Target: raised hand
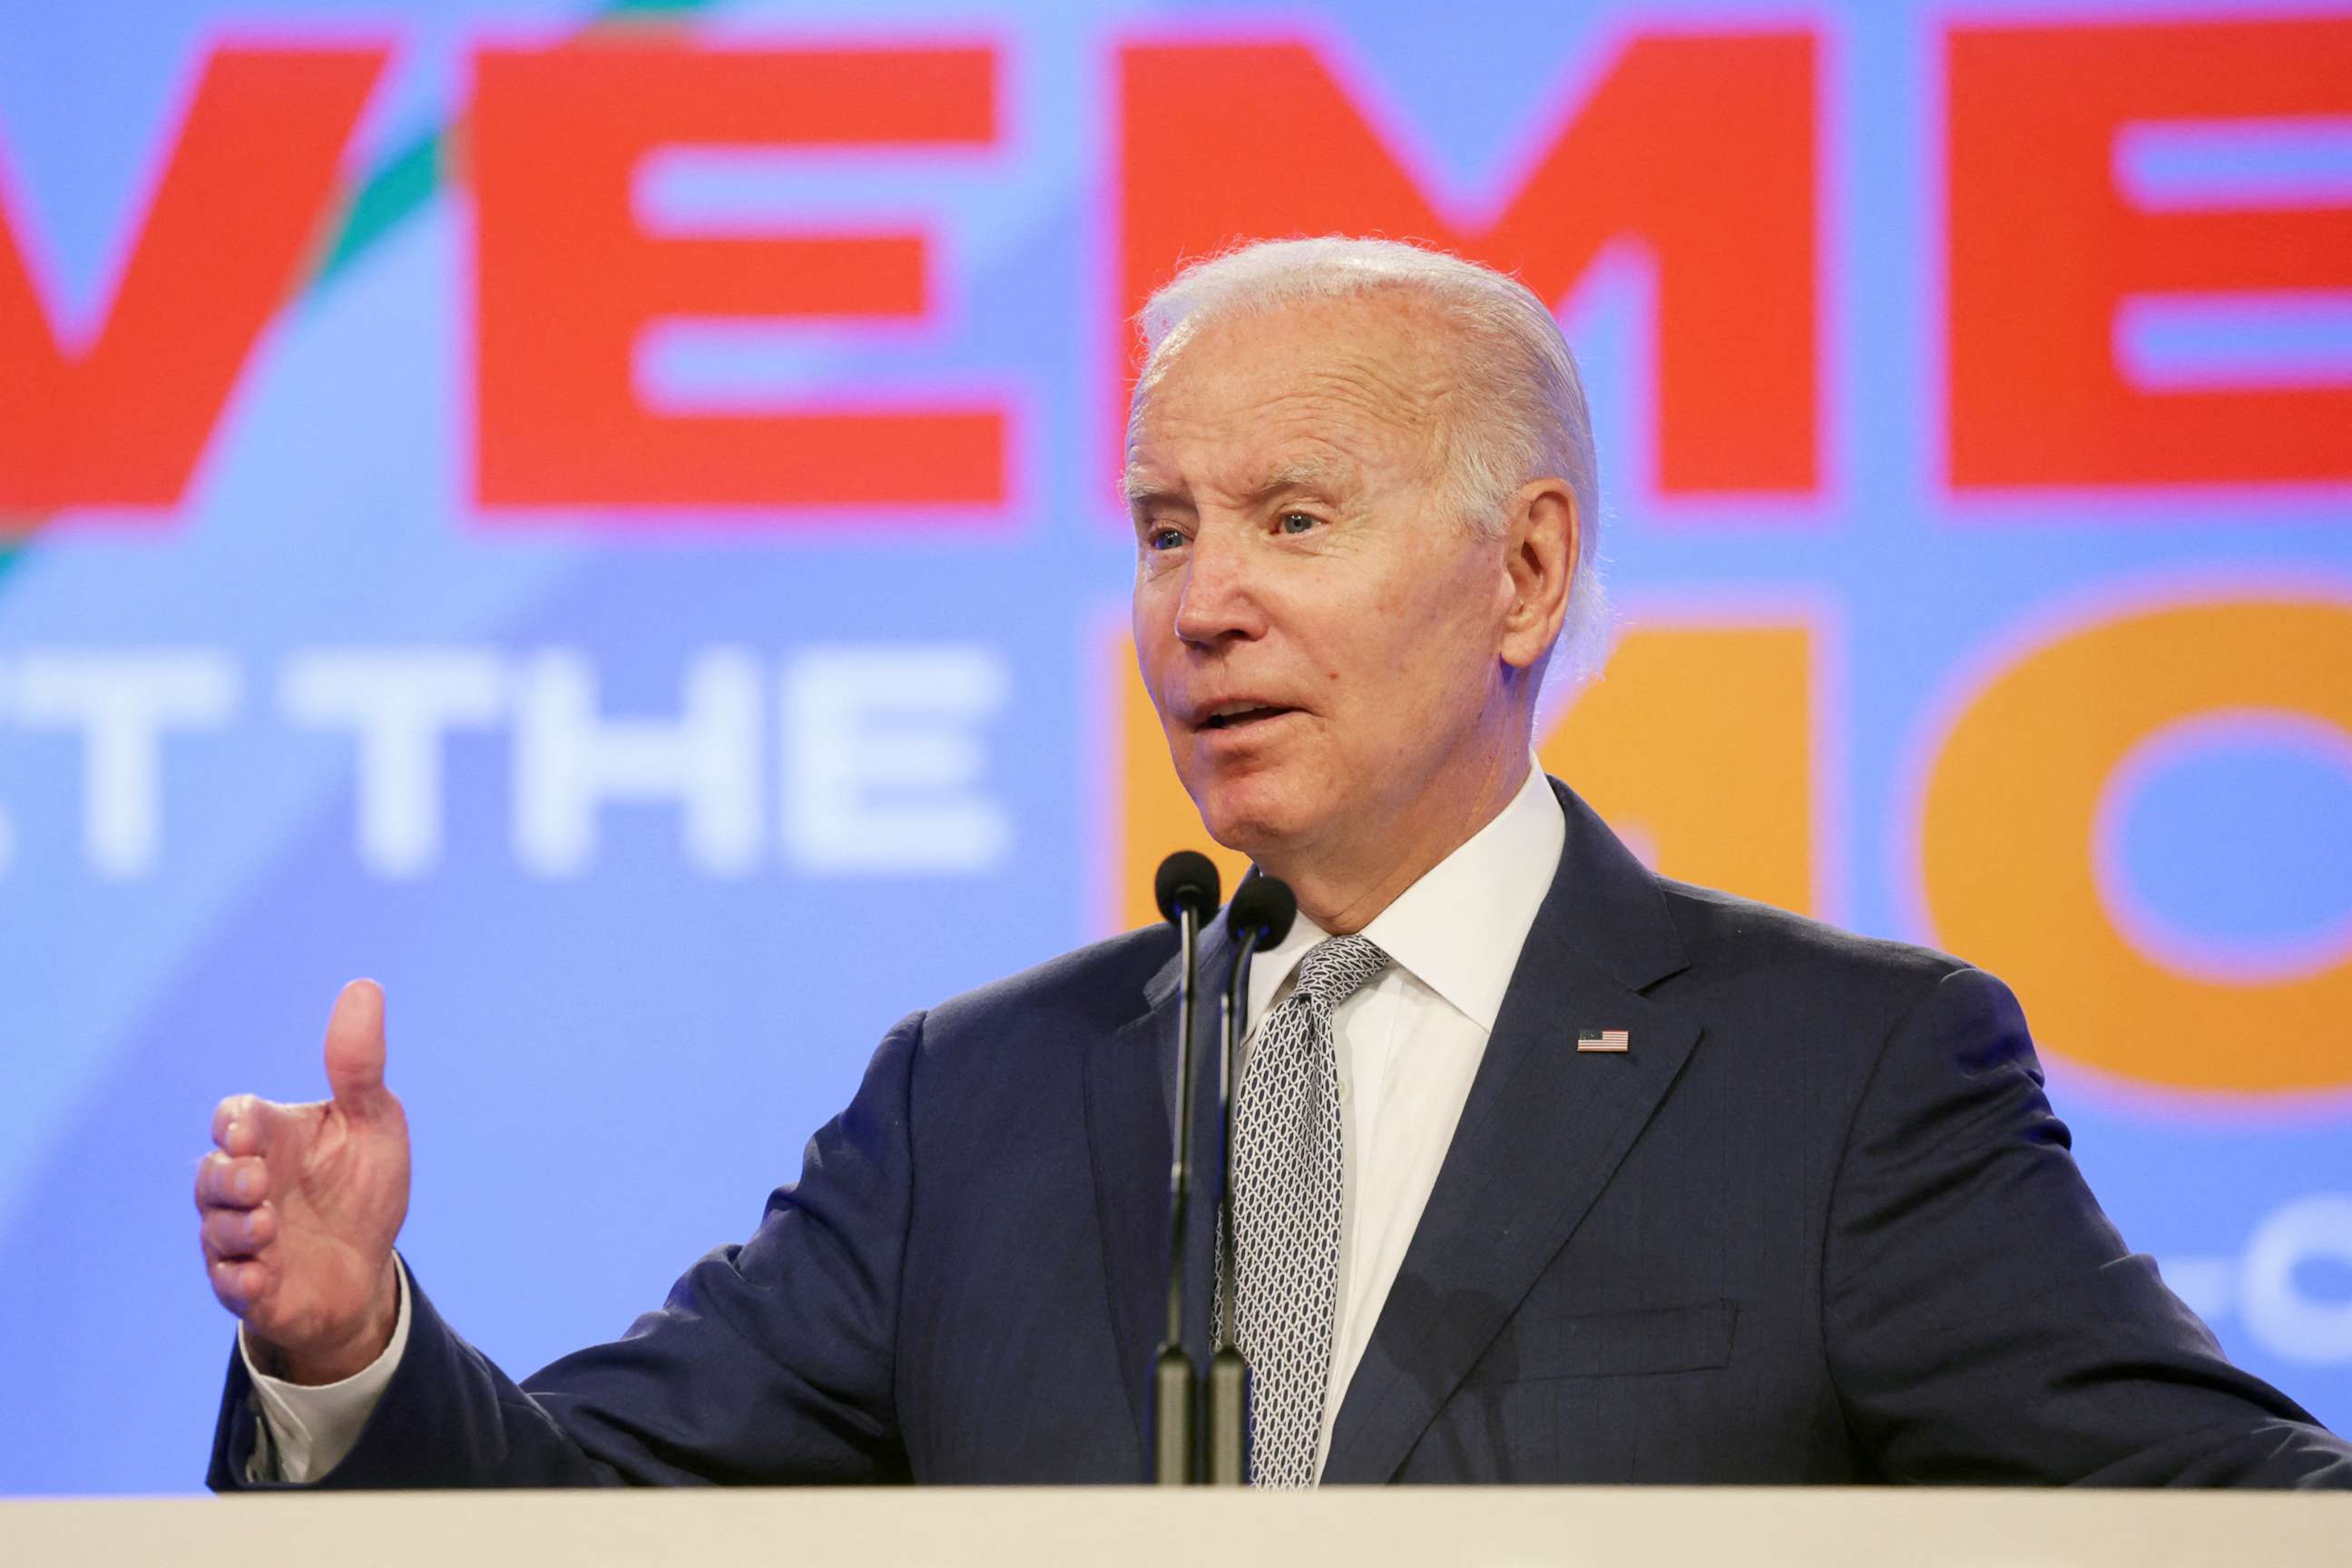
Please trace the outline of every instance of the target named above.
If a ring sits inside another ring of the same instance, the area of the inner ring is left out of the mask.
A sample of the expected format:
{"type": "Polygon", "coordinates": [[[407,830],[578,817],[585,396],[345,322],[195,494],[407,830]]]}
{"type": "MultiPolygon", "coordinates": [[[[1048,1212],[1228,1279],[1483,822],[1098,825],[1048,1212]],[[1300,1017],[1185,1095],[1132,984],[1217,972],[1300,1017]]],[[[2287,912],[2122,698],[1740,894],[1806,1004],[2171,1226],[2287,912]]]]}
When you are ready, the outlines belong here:
{"type": "Polygon", "coordinates": [[[410,1152],[404,1111],[384,1083],[383,994],[375,982],[359,979],[341,991],[328,1027],[323,1053],[331,1100],[285,1105],[242,1094],[220,1101],[213,1121],[214,1151],[200,1163],[194,1185],[203,1248],[215,1295],[246,1324],[247,1346],[264,1371],[301,1384],[332,1383],[367,1367],[388,1345],[396,1321],[399,1285],[392,1250],[409,1203],[410,1152]]]}

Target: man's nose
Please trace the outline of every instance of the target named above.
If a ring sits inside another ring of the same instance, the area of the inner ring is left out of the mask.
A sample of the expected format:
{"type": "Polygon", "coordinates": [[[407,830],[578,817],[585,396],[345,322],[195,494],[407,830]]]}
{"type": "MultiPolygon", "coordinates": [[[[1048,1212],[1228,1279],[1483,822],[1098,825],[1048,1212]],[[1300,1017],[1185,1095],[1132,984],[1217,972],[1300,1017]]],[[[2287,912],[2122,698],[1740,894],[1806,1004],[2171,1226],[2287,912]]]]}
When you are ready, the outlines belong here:
{"type": "Polygon", "coordinates": [[[1174,630],[1182,642],[1210,647],[1229,639],[1251,639],[1264,634],[1265,617],[1256,585],[1244,553],[1235,544],[1202,530],[1193,542],[1182,571],[1182,584],[1177,606],[1174,630]]]}

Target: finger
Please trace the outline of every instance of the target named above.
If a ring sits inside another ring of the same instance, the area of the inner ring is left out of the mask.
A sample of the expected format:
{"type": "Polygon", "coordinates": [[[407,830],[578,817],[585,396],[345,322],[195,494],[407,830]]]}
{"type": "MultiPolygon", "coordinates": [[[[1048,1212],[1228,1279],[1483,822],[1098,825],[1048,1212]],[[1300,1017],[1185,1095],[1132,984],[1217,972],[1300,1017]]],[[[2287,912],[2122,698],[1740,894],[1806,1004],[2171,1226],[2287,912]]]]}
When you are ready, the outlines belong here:
{"type": "Polygon", "coordinates": [[[215,1112],[213,1134],[215,1146],[234,1158],[264,1155],[284,1130],[294,1109],[247,1094],[233,1096],[222,1100],[215,1112]]]}
{"type": "Polygon", "coordinates": [[[215,1145],[226,1150],[231,1129],[240,1121],[248,1121],[254,1119],[257,1109],[262,1102],[251,1094],[239,1094],[224,1098],[216,1106],[212,1121],[211,1135],[215,1145]]]}
{"type": "Polygon", "coordinates": [[[252,1208],[268,1196],[268,1164],[257,1157],[238,1158],[215,1150],[198,1163],[194,1194],[199,1207],[252,1208]]]}
{"type": "Polygon", "coordinates": [[[340,993],[327,1029],[324,1050],[327,1077],[337,1106],[356,1119],[366,1120],[381,1109],[386,1093],[383,1083],[386,1052],[383,991],[375,981],[363,979],[350,982],[340,993]]]}
{"type": "Polygon", "coordinates": [[[209,1256],[217,1259],[244,1260],[254,1258],[276,1238],[278,1224],[275,1209],[266,1206],[251,1209],[212,1208],[204,1212],[200,1235],[209,1256]]]}
{"type": "Polygon", "coordinates": [[[266,1268],[258,1263],[207,1258],[207,1276],[216,1298],[225,1308],[240,1318],[247,1316],[267,1289],[268,1277],[266,1268]]]}

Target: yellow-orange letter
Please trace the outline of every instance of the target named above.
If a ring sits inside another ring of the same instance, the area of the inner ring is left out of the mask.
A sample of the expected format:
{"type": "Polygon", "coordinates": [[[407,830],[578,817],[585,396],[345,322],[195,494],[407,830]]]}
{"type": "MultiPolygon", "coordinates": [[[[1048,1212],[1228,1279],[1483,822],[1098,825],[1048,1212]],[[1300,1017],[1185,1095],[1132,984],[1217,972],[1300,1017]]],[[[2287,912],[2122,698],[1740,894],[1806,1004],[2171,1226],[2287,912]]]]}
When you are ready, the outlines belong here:
{"type": "Polygon", "coordinates": [[[1938,942],[1999,973],[2019,991],[2047,1048],[2105,1071],[2162,1086],[2203,1090],[2290,1092],[2352,1085],[2352,1056],[2344,1049],[2344,1021],[2352,1016],[2352,960],[2297,977],[2242,983],[2180,973],[2134,945],[2101,900],[2093,829],[2111,775],[2130,752],[2163,728],[2218,711],[2281,710],[2352,731],[2352,604],[2285,596],[2210,600],[2137,612],[2081,627],[2009,663],[1974,697],[1945,739],[1929,774],[1920,820],[1923,895],[1938,942]]]}

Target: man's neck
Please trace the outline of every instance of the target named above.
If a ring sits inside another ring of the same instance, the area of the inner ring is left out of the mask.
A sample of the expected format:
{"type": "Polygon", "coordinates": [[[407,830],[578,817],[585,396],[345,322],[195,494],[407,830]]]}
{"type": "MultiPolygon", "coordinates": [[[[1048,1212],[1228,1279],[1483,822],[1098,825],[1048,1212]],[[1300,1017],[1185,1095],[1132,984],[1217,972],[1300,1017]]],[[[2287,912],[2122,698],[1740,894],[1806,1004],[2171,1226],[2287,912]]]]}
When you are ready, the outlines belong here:
{"type": "Polygon", "coordinates": [[[1384,835],[1382,842],[1364,845],[1364,853],[1351,857],[1343,851],[1269,856],[1258,862],[1262,869],[1289,883],[1303,915],[1334,936],[1360,932],[1417,881],[1496,818],[1523,787],[1531,766],[1524,744],[1501,753],[1459,793],[1460,803],[1430,813],[1419,832],[1384,835]]]}

